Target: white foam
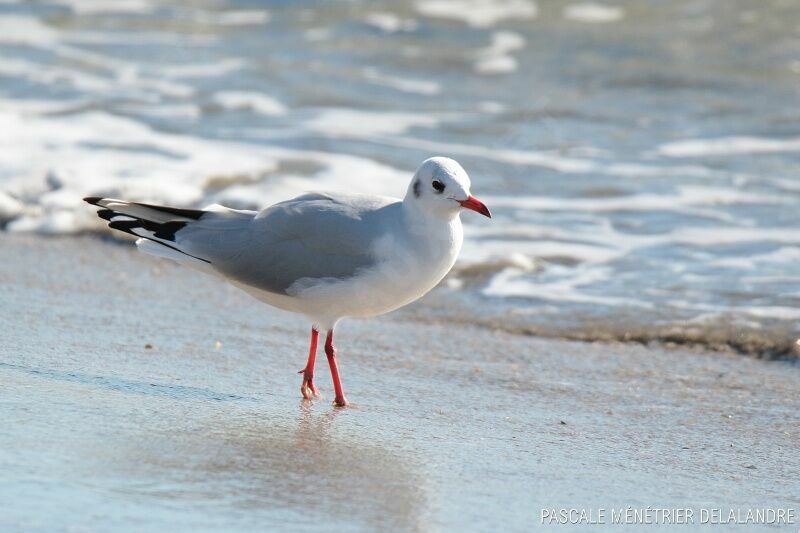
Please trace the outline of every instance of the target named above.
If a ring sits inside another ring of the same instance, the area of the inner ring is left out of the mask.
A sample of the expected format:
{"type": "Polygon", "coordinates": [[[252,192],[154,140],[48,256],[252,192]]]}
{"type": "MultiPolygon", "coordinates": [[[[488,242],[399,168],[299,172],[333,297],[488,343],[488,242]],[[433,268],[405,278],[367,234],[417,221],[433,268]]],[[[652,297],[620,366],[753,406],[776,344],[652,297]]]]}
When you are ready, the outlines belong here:
{"type": "Polygon", "coordinates": [[[462,272],[467,269],[486,271],[498,271],[503,269],[510,268],[523,272],[531,272],[537,269],[539,265],[536,260],[518,251],[513,251],[495,255],[486,255],[480,260],[474,260],[474,254],[467,253],[459,257],[457,264],[454,270],[457,273],[462,272]]]}
{"type": "Polygon", "coordinates": [[[727,322],[732,320],[739,325],[746,325],[757,329],[763,326],[757,322],[746,321],[742,316],[736,314],[747,315],[754,317],[784,320],[795,320],[800,319],[800,308],[782,306],[778,305],[770,306],[763,306],[757,305],[743,306],[716,305],[680,300],[674,300],[666,303],[669,307],[702,311],[705,313],[693,318],[692,322],[712,321],[721,318],[725,318],[727,322]]]}
{"type": "Polygon", "coordinates": [[[563,13],[565,19],[586,23],[606,23],[615,22],[623,19],[625,14],[624,8],[597,3],[580,3],[565,7],[563,13]]]}
{"type": "Polygon", "coordinates": [[[304,31],[303,34],[307,40],[311,42],[315,42],[324,41],[330,38],[331,34],[330,28],[319,27],[317,28],[311,28],[304,31]]]}
{"type": "Polygon", "coordinates": [[[119,110],[141,115],[165,119],[171,119],[196,120],[202,116],[202,112],[199,106],[192,104],[165,104],[161,103],[156,105],[145,103],[140,104],[123,104],[117,107],[119,110]]]}
{"type": "Polygon", "coordinates": [[[366,194],[384,195],[402,199],[414,170],[402,170],[365,158],[341,154],[307,152],[302,155],[322,164],[322,169],[307,177],[294,177],[274,185],[276,191],[280,189],[280,196],[290,197],[308,190],[332,190],[355,191],[366,194]]]}
{"type": "MultiPolygon", "coordinates": [[[[786,265],[800,265],[800,248],[791,246],[783,246],[771,252],[755,255],[749,255],[742,257],[725,257],[710,261],[709,265],[746,270],[755,270],[760,267],[767,265],[777,266],[786,265]]],[[[784,281],[792,276],[773,276],[749,277],[750,282],[779,281],[784,281]]]]}
{"type": "MultiPolygon", "coordinates": [[[[784,191],[796,192],[800,192],[800,180],[794,179],[786,179],[769,177],[768,181],[784,191]]],[[[759,177],[760,181],[765,178],[759,177]]]]}
{"type": "Polygon", "coordinates": [[[433,153],[443,153],[476,157],[513,165],[542,167],[564,173],[592,173],[612,175],[623,177],[658,176],[708,177],[714,174],[709,168],[698,166],[653,166],[625,163],[609,163],[583,158],[565,156],[550,152],[517,150],[477,145],[442,142],[423,139],[395,136],[391,137],[374,137],[371,141],[399,147],[418,149],[433,153]]]}
{"type": "Polygon", "coordinates": [[[49,48],[61,57],[93,67],[98,74],[91,74],[79,69],[57,66],[50,66],[44,69],[40,64],[21,59],[8,58],[0,62],[0,73],[10,76],[23,77],[35,83],[46,85],[65,84],[79,91],[95,94],[105,94],[116,97],[124,96],[155,101],[159,101],[161,96],[184,98],[191,96],[195,91],[191,86],[145,75],[138,65],[122,60],[62,44],[55,44],[49,48]]]}
{"type": "Polygon", "coordinates": [[[495,275],[482,291],[483,295],[498,297],[524,297],[563,302],[570,302],[618,307],[653,308],[653,304],[638,299],[591,294],[581,290],[582,287],[603,282],[613,276],[613,271],[607,267],[584,266],[573,269],[564,269],[562,273],[556,272],[556,280],[538,280],[536,275],[527,274],[516,269],[507,269],[495,275]]]}
{"type": "Polygon", "coordinates": [[[762,227],[754,228],[732,227],[688,227],[676,229],[668,234],[669,240],[674,243],[688,244],[698,246],[709,246],[755,242],[756,243],[773,242],[791,244],[800,244],[800,231],[794,228],[768,228],[762,227]]]}
{"type": "Polygon", "coordinates": [[[201,11],[193,11],[192,16],[194,21],[202,24],[237,27],[242,26],[260,25],[268,23],[271,19],[271,15],[268,11],[259,9],[251,9],[247,10],[201,11]]]}
{"type": "Polygon", "coordinates": [[[113,87],[123,94],[132,87],[140,89],[146,92],[155,93],[172,98],[188,98],[194,95],[196,91],[192,86],[163,79],[154,78],[143,76],[139,68],[133,68],[119,71],[113,87]]]}
{"type": "MultiPolygon", "coordinates": [[[[791,199],[775,195],[758,194],[724,190],[713,187],[698,187],[678,187],[677,192],[657,194],[647,193],[610,197],[591,198],[581,197],[574,198],[510,196],[498,196],[484,195],[484,201],[492,207],[508,207],[520,210],[602,214],[618,212],[639,212],[648,213],[662,211],[703,218],[729,224],[734,228],[746,226],[748,221],[717,207],[721,206],[752,203],[781,206],[791,205],[791,199]]],[[[625,238],[636,239],[646,239],[653,243],[657,236],[631,236],[625,238]]]]}
{"type": "Polygon", "coordinates": [[[254,9],[252,10],[231,10],[223,12],[217,19],[218,24],[226,26],[235,26],[258,25],[265,24],[271,20],[271,14],[265,10],[254,9]]]}
{"type": "Polygon", "coordinates": [[[441,86],[437,81],[417,79],[388,75],[372,67],[364,68],[364,78],[375,84],[392,88],[403,92],[427,95],[439,94],[441,91],[441,86]]]}
{"type": "Polygon", "coordinates": [[[656,149],[660,154],[671,157],[688,157],[721,156],[748,154],[757,154],[800,151],[800,138],[777,139],[746,136],[737,136],[712,139],[698,139],[679,141],[663,144],[656,149]]]}
{"type": "Polygon", "coordinates": [[[82,217],[70,219],[61,212],[78,212],[82,196],[100,194],[173,202],[179,205],[191,205],[203,197],[205,176],[258,173],[275,165],[272,157],[253,146],[203,140],[157,132],[132,120],[99,112],[88,112],[77,115],[55,116],[40,115],[30,111],[20,111],[17,101],[0,101],[0,132],[14,132],[14,135],[0,135],[0,176],[4,190],[24,199],[32,208],[29,213],[9,226],[10,230],[31,229],[39,231],[66,231],[67,220],[75,221],[70,231],[81,231],[82,217]],[[54,191],[49,182],[59,183],[54,191]],[[57,179],[52,178],[54,168],[57,179]]]}
{"type": "Polygon", "coordinates": [[[148,0],[50,0],[54,3],[67,6],[70,10],[79,15],[89,15],[101,13],[132,13],[145,14],[153,11],[155,6],[152,1],[148,0]]]}
{"type": "Polygon", "coordinates": [[[356,137],[382,135],[391,135],[402,134],[415,127],[436,127],[441,121],[432,114],[393,112],[381,112],[358,110],[342,108],[326,108],[317,112],[314,117],[304,123],[305,128],[311,131],[337,137],[344,137],[351,136],[356,137]]]}
{"type": "Polygon", "coordinates": [[[507,255],[509,250],[527,257],[542,259],[550,257],[569,258],[581,263],[604,263],[620,257],[628,251],[624,248],[620,248],[612,245],[574,242],[563,240],[542,239],[532,240],[511,240],[500,237],[490,240],[469,240],[464,243],[461,254],[462,261],[466,264],[480,264],[494,261],[496,257],[507,255]]]}
{"type": "Polygon", "coordinates": [[[675,193],[662,194],[646,193],[610,197],[590,198],[581,197],[575,198],[509,196],[488,196],[484,199],[492,205],[544,211],[575,211],[598,212],[631,211],[643,211],[647,212],[665,210],[688,213],[696,213],[702,215],[709,212],[698,211],[690,208],[710,206],[760,203],[767,205],[792,205],[793,199],[783,196],[704,186],[678,186],[675,193]]]}
{"type": "Polygon", "coordinates": [[[474,66],[475,71],[481,74],[502,74],[512,72],[517,69],[517,61],[510,53],[524,48],[525,43],[525,39],[517,33],[508,31],[497,31],[492,36],[492,42],[488,47],[481,49],[476,52],[476,60],[474,66]]]}
{"type": "Polygon", "coordinates": [[[280,156],[319,164],[319,170],[307,175],[295,175],[283,172],[279,179],[272,179],[227,187],[212,199],[213,201],[228,205],[256,208],[287,199],[311,190],[357,191],[361,193],[396,197],[403,197],[412,171],[404,171],[364,158],[342,154],[306,151],[301,152],[281,151],[280,156]]]}
{"type": "Polygon", "coordinates": [[[784,320],[796,320],[800,319],[800,308],[781,306],[753,306],[751,307],[741,307],[733,308],[737,311],[761,318],[774,318],[784,320]]]}
{"type": "Polygon", "coordinates": [[[103,92],[113,90],[114,83],[109,79],[66,68],[53,66],[45,69],[39,64],[25,60],[12,58],[4,58],[0,63],[0,74],[9,77],[23,78],[42,85],[52,85],[58,83],[86,92],[103,92]]]}
{"type": "Polygon", "coordinates": [[[415,5],[417,12],[428,17],[441,18],[461,21],[473,27],[492,27],[502,20],[513,19],[534,19],[538,13],[537,5],[529,0],[418,0],[415,5]]]}
{"type": "Polygon", "coordinates": [[[43,48],[55,44],[58,40],[58,32],[54,29],[40,20],[32,16],[22,15],[0,14],[0,43],[5,44],[34,46],[43,48]]]}
{"type": "Polygon", "coordinates": [[[386,33],[396,33],[402,31],[413,31],[417,29],[418,23],[413,19],[404,19],[393,13],[387,12],[374,12],[367,14],[364,18],[364,22],[369,25],[379,29],[386,33]]]}
{"type": "MultiPolygon", "coordinates": [[[[186,206],[216,201],[222,204],[235,199],[258,208],[306,191],[323,189],[350,190],[402,197],[412,170],[399,170],[361,157],[312,151],[292,150],[268,146],[203,139],[157,131],[134,120],[97,111],[63,115],[50,113],[75,103],[0,100],[0,181],[4,214],[8,218],[17,217],[8,226],[8,230],[69,233],[98,227],[97,220],[81,201],[83,196],[104,195],[186,206]],[[280,179],[261,180],[263,176],[275,172],[281,162],[299,161],[312,170],[302,176],[282,172],[280,179]],[[228,186],[209,196],[209,185],[228,179],[241,185],[228,186]],[[16,199],[23,207],[22,211],[9,198],[16,199]]],[[[328,122],[319,124],[328,132],[328,122]]]]}
{"type": "Polygon", "coordinates": [[[54,49],[60,56],[92,66],[96,70],[109,72],[109,84],[106,90],[111,91],[116,95],[129,93],[137,89],[156,93],[160,96],[179,98],[187,98],[195,94],[195,89],[190,85],[164,78],[190,78],[219,76],[241,68],[243,62],[231,59],[223,59],[215,63],[203,64],[171,65],[160,67],[151,67],[99,53],[68,45],[58,45],[54,49]]]}
{"type": "Polygon", "coordinates": [[[6,221],[14,218],[20,215],[24,208],[23,204],[0,189],[0,222],[6,221]]]}
{"type": "Polygon", "coordinates": [[[506,106],[500,102],[492,101],[483,101],[478,104],[478,110],[485,113],[492,114],[496,114],[504,112],[506,110],[506,106]]]}
{"type": "Polygon", "coordinates": [[[172,78],[184,79],[187,78],[206,78],[224,76],[240,70],[244,67],[245,61],[238,58],[227,58],[211,63],[198,63],[186,64],[166,65],[158,66],[156,70],[159,74],[172,78]]]}
{"type": "MultiPolygon", "coordinates": [[[[0,45],[21,45],[44,49],[64,55],[70,52],[69,44],[122,44],[126,46],[139,46],[156,44],[190,46],[197,44],[207,44],[215,40],[216,36],[196,34],[180,34],[176,32],[154,32],[150,31],[130,32],[118,30],[104,32],[83,30],[65,30],[54,27],[33,16],[12,14],[0,14],[0,45]]],[[[71,48],[72,55],[82,54],[86,57],[104,57],[109,60],[109,64],[122,64],[126,62],[88,51],[71,48]]],[[[75,4],[82,4],[82,1],[75,0],[75,4]]],[[[109,6],[117,2],[108,2],[109,6]]]]}
{"type": "Polygon", "coordinates": [[[216,35],[205,33],[186,33],[150,31],[127,31],[116,29],[112,31],[93,31],[87,30],[67,34],[63,37],[64,41],[74,44],[82,44],[99,45],[116,44],[133,47],[138,46],[167,45],[188,47],[193,46],[206,46],[213,43],[219,39],[216,35]]]}
{"type": "Polygon", "coordinates": [[[569,158],[537,151],[527,151],[488,147],[484,146],[441,142],[429,140],[403,137],[392,137],[390,138],[375,138],[374,141],[401,147],[419,149],[435,153],[447,153],[453,155],[466,155],[472,157],[480,157],[489,160],[518,165],[525,165],[538,166],[566,173],[597,171],[597,165],[592,161],[573,158],[569,158]]]}
{"type": "Polygon", "coordinates": [[[227,109],[238,110],[250,110],[262,115],[270,116],[281,115],[285,114],[287,110],[285,105],[276,99],[263,93],[243,91],[222,91],[214,94],[213,98],[216,103],[227,109]]]}

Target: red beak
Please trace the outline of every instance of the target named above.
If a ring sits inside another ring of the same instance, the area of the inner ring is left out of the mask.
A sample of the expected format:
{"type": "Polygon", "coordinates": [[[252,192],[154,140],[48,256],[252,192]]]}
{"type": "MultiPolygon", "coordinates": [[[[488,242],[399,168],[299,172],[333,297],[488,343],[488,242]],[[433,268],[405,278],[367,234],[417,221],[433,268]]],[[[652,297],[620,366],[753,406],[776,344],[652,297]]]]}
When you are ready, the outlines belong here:
{"type": "Polygon", "coordinates": [[[491,219],[491,214],[489,210],[484,203],[479,200],[473,196],[469,196],[466,200],[459,202],[462,207],[475,211],[491,219]]]}

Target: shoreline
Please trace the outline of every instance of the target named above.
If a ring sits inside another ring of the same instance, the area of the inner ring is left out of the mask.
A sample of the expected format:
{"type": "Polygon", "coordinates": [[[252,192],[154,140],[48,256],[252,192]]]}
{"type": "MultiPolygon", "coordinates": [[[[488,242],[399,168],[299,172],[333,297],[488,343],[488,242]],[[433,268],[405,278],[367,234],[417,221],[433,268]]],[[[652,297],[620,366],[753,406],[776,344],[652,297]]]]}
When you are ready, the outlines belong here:
{"type": "MultiPolygon", "coordinates": [[[[6,333],[0,352],[0,404],[8,425],[0,437],[0,485],[11,489],[0,524],[4,530],[78,528],[129,531],[151,529],[244,531],[292,524],[296,530],[372,530],[382,527],[412,531],[506,528],[517,532],[539,524],[540,508],[685,507],[687,503],[716,508],[800,508],[795,489],[800,478],[797,379],[794,368],[724,353],[543,339],[451,324],[423,323],[392,314],[375,319],[344,321],[339,337],[340,367],[351,408],[334,409],[327,367],[316,369],[324,401],[301,401],[297,371],[305,363],[307,326],[303,318],[275,311],[216,279],[89,237],[46,239],[34,236],[0,234],[6,260],[0,264],[0,329],[6,333]]],[[[748,530],[772,530],[771,526],[757,525],[748,530]]]]}
{"type": "MultiPolygon", "coordinates": [[[[730,325],[725,316],[710,324],[677,321],[660,325],[635,324],[636,317],[630,315],[630,310],[624,310],[612,320],[602,320],[597,317],[572,318],[573,322],[566,327],[552,324],[526,322],[497,310],[485,318],[475,314],[464,314],[464,296],[457,293],[447,293],[441,287],[449,279],[450,273],[441,284],[421,299],[391,313],[394,317],[406,321],[448,324],[460,327],[478,327],[520,336],[585,343],[618,344],[671,349],[696,350],[713,353],[731,354],[793,365],[800,364],[800,334],[785,324],[777,324],[767,327],[742,327],[730,325]],[[448,307],[456,310],[441,312],[448,307]]],[[[104,244],[128,248],[136,252],[132,238],[111,233],[103,226],[96,232],[84,232],[78,235],[10,233],[0,231],[0,235],[19,236],[46,239],[94,239],[104,244]]],[[[479,295],[472,294],[468,296],[477,299],[479,295]]],[[[532,308],[539,304],[531,303],[532,308]]]]}

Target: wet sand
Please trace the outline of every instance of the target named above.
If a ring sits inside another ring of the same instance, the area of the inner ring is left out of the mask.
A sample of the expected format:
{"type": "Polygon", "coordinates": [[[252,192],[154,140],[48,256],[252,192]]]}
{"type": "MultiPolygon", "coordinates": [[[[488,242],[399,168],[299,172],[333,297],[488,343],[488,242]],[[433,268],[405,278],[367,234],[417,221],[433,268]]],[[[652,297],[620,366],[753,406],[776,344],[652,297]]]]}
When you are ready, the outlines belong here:
{"type": "MultiPolygon", "coordinates": [[[[0,233],[0,331],[4,332],[0,355],[0,529],[55,531],[353,530],[526,530],[540,526],[541,508],[683,507],[800,508],[800,407],[797,363],[761,361],[734,355],[618,344],[595,344],[542,339],[462,326],[413,321],[413,311],[365,321],[345,320],[338,333],[341,370],[351,409],[335,409],[324,356],[316,374],[326,400],[306,403],[300,399],[298,370],[304,365],[308,325],[303,318],[270,309],[220,281],[134,252],[132,248],[88,238],[41,238],[0,233]]],[[[775,530],[766,526],[747,526],[746,530],[775,530]]]]}

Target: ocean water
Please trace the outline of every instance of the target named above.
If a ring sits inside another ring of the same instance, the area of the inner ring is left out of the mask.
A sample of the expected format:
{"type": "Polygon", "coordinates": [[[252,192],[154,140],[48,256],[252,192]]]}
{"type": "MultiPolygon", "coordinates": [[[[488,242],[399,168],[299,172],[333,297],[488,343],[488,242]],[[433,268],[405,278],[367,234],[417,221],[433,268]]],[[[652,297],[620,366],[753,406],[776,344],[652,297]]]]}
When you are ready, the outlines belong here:
{"type": "Polygon", "coordinates": [[[411,312],[444,320],[461,320],[538,334],[576,338],[694,343],[768,356],[792,354],[800,328],[800,6],[794,0],[690,0],[627,2],[496,0],[421,0],[405,2],[303,2],[112,0],[62,0],[32,2],[0,1],[0,222],[6,231],[62,235],[103,230],[80,197],[103,195],[190,206],[214,203],[255,209],[309,189],[339,189],[402,196],[415,166],[426,157],[443,154],[458,159],[472,176],[474,194],[491,206],[493,220],[465,214],[466,240],[461,259],[441,290],[411,312]]]}

